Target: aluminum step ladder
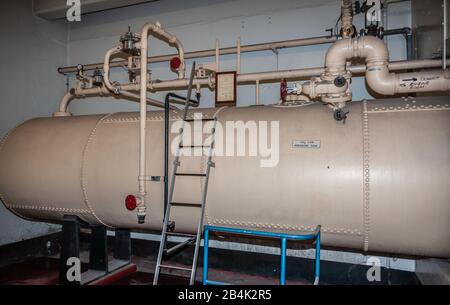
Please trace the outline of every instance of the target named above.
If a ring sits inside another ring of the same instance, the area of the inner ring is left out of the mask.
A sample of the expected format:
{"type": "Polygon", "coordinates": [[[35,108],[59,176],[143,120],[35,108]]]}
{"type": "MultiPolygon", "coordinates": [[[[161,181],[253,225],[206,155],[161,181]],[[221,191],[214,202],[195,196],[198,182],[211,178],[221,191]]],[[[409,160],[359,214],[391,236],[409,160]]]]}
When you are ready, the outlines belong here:
{"type": "MultiPolygon", "coordinates": [[[[211,137],[211,143],[208,145],[183,145],[183,135],[186,123],[194,122],[195,118],[192,119],[188,118],[188,110],[190,105],[189,101],[192,93],[192,86],[195,70],[195,62],[194,62],[191,74],[185,106],[183,120],[179,134],[179,143],[175,157],[169,193],[166,204],[164,222],[162,231],[160,244],[154,276],[153,285],[157,285],[161,269],[168,269],[186,271],[190,272],[190,285],[193,285],[195,280],[198,261],[198,255],[202,237],[205,208],[209,178],[211,168],[215,166],[212,160],[212,154],[214,147],[214,137],[211,137]],[[201,203],[173,202],[173,196],[175,188],[176,177],[196,177],[203,180],[203,185],[201,195],[201,203]],[[173,232],[175,228],[174,222],[170,220],[171,207],[183,207],[199,209],[200,216],[196,234],[191,234],[177,233],[173,232]],[[203,155],[205,149],[209,149],[205,173],[182,173],[178,172],[180,165],[180,152],[185,149],[195,149],[201,148],[203,155]],[[191,269],[162,263],[163,256],[179,251],[193,244],[195,247],[191,269]],[[166,249],[167,236],[183,237],[188,238],[183,242],[178,244],[170,249],[166,249]]],[[[202,119],[201,122],[210,121],[215,121],[210,134],[214,136],[216,124],[216,119],[202,119]]]]}

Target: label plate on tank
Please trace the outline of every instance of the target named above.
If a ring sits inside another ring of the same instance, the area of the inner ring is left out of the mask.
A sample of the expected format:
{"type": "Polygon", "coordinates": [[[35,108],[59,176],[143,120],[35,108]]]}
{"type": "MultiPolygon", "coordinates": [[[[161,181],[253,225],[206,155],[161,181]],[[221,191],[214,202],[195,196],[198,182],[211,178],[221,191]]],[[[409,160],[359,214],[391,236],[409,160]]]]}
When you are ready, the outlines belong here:
{"type": "Polygon", "coordinates": [[[320,149],[321,145],[321,141],[319,140],[293,140],[292,147],[292,148],[299,149],[320,149]]]}

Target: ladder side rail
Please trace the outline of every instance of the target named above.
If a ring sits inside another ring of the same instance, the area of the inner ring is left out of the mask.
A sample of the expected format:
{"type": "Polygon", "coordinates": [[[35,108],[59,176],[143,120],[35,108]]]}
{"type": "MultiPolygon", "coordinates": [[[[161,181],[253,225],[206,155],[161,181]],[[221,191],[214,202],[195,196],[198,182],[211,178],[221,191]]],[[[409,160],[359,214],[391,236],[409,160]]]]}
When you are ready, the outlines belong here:
{"type": "MultiPolygon", "coordinates": [[[[201,210],[201,214],[197,230],[197,233],[195,245],[194,255],[192,267],[192,271],[190,281],[190,285],[193,285],[195,280],[198,260],[198,256],[201,240],[202,230],[203,232],[204,217],[206,205],[207,191],[209,182],[209,178],[212,165],[212,155],[214,150],[215,142],[215,135],[213,137],[210,144],[209,153],[207,161],[207,166],[206,173],[202,195],[201,210]]],[[[215,120],[213,128],[214,135],[217,124],[217,120],[215,120]]]]}
{"type": "MultiPolygon", "coordinates": [[[[190,104],[190,100],[192,92],[193,81],[195,74],[195,61],[194,61],[191,72],[189,83],[188,93],[186,97],[185,106],[181,130],[180,131],[180,142],[177,148],[177,152],[175,157],[174,166],[172,174],[172,182],[170,186],[169,194],[167,197],[167,202],[165,202],[166,207],[165,209],[163,226],[161,235],[161,239],[158,254],[154,277],[153,285],[157,285],[158,283],[161,266],[162,257],[166,243],[167,231],[168,226],[170,217],[170,203],[172,200],[174,188],[175,184],[176,174],[179,164],[179,158],[183,137],[185,121],[188,113],[188,109],[190,104]]],[[[169,123],[167,118],[168,114],[167,105],[165,108],[166,113],[165,116],[166,121],[165,126],[167,127],[165,137],[168,146],[168,123],[169,123]]],[[[166,146],[166,153],[168,159],[168,147],[166,146]]],[[[169,100],[167,98],[166,103],[168,104],[169,100]]]]}

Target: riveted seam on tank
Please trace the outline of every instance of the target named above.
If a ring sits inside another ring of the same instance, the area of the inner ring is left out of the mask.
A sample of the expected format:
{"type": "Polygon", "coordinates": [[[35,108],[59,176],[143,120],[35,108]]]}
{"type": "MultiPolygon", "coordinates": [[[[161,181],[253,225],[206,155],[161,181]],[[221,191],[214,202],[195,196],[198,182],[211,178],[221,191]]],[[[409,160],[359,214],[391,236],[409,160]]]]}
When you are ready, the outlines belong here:
{"type": "Polygon", "coordinates": [[[403,105],[393,106],[369,106],[366,110],[367,113],[390,113],[403,112],[426,111],[443,111],[450,110],[450,103],[440,104],[422,103],[418,103],[414,100],[403,105]]]}
{"type": "Polygon", "coordinates": [[[87,214],[92,213],[88,210],[82,209],[65,208],[55,207],[43,206],[27,205],[22,205],[12,204],[10,205],[5,205],[9,208],[12,209],[31,210],[46,211],[57,212],[72,213],[87,214]]]}
{"type": "Polygon", "coordinates": [[[8,132],[6,134],[1,140],[0,143],[0,153],[2,149],[7,140],[11,134],[21,126],[27,122],[32,121],[37,119],[33,119],[21,123],[16,126],[8,132]]]}
{"type": "Polygon", "coordinates": [[[369,113],[367,110],[367,101],[364,101],[363,104],[362,125],[363,129],[363,213],[364,235],[364,251],[368,251],[369,247],[370,221],[370,143],[369,120],[369,113]]]}
{"type": "MultiPolygon", "coordinates": [[[[139,117],[133,116],[132,117],[110,118],[105,119],[100,123],[135,123],[139,122],[139,117]]],[[[159,116],[155,116],[147,117],[147,122],[157,122],[164,121],[165,119],[163,115],[157,115],[159,116]]],[[[183,115],[171,115],[170,120],[171,121],[179,121],[183,119],[183,115]]],[[[188,113],[187,119],[193,119],[194,117],[194,113],[190,113],[189,115],[188,113]]],[[[203,113],[204,118],[206,119],[213,118],[209,115],[203,113]]]]}
{"type": "Polygon", "coordinates": [[[4,197],[0,195],[0,200],[4,202],[5,207],[18,217],[23,219],[26,220],[31,221],[35,221],[35,220],[20,213],[13,207],[15,205],[8,204],[4,197]]]}
{"type": "MultiPolygon", "coordinates": [[[[277,224],[261,223],[242,221],[233,220],[225,219],[215,219],[209,219],[209,224],[226,225],[245,227],[251,228],[268,229],[276,229],[288,231],[292,231],[313,232],[316,227],[314,226],[295,225],[289,224],[277,224]]],[[[353,235],[360,236],[364,234],[361,231],[361,230],[349,228],[340,228],[326,227],[322,227],[322,232],[330,234],[353,235]]]]}
{"type": "Polygon", "coordinates": [[[101,220],[95,213],[91,204],[89,201],[87,193],[86,174],[86,165],[87,161],[86,158],[89,146],[90,146],[98,128],[103,121],[116,113],[112,113],[102,117],[96,124],[90,134],[82,152],[81,171],[80,183],[85,203],[89,210],[92,216],[94,216],[97,221],[103,225],[109,227],[113,226],[108,225],[101,220]]]}
{"type": "MultiPolygon", "coordinates": [[[[16,126],[8,132],[6,134],[1,140],[0,143],[0,154],[5,144],[5,143],[12,133],[22,125],[26,122],[22,122],[16,126]]],[[[9,208],[11,211],[19,217],[23,218],[24,219],[30,220],[30,219],[13,210],[9,208]]],[[[1,192],[0,193],[0,199],[4,204],[7,208],[8,206],[7,202],[6,200],[1,192]]],[[[35,120],[34,118],[33,120],[35,120]]]]}

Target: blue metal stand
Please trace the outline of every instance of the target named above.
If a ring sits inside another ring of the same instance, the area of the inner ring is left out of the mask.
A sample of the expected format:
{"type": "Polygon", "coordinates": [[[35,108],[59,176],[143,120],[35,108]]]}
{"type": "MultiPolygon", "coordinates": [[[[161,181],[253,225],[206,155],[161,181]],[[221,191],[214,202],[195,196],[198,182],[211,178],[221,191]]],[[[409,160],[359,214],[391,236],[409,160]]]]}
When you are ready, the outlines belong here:
{"type": "Polygon", "coordinates": [[[299,241],[312,240],[316,240],[315,270],[315,278],[314,285],[318,285],[320,277],[320,249],[321,227],[319,224],[313,233],[307,234],[290,234],[271,232],[259,231],[242,229],[225,227],[209,226],[208,225],[204,227],[204,245],[203,268],[203,285],[228,285],[228,283],[213,281],[208,280],[208,261],[209,239],[209,232],[217,232],[224,233],[245,235],[262,237],[275,238],[281,239],[281,255],[280,278],[280,285],[285,285],[286,269],[286,256],[287,240],[295,240],[299,241]]]}

